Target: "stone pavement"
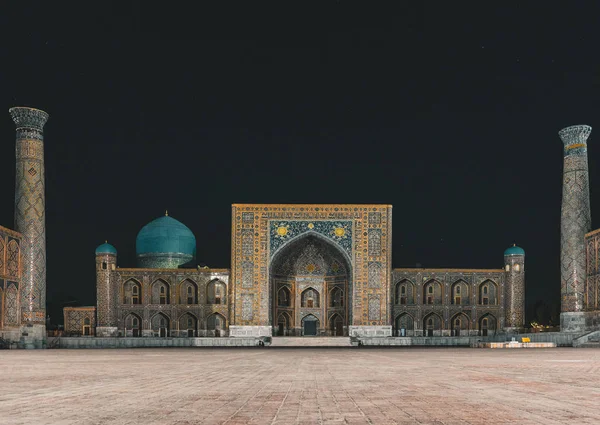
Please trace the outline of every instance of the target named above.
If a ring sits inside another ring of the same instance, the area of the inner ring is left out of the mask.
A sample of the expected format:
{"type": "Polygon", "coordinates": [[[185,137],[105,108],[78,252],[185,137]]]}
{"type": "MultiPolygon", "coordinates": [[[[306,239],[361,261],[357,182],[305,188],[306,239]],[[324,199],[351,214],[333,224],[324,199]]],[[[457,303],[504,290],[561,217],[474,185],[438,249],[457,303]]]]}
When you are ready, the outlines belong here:
{"type": "Polygon", "coordinates": [[[485,424],[600,424],[600,350],[564,348],[531,350],[495,350],[460,348],[362,348],[283,349],[265,348],[215,349],[174,348],[162,349],[0,351],[0,424],[108,425],[211,424],[485,424]]]}

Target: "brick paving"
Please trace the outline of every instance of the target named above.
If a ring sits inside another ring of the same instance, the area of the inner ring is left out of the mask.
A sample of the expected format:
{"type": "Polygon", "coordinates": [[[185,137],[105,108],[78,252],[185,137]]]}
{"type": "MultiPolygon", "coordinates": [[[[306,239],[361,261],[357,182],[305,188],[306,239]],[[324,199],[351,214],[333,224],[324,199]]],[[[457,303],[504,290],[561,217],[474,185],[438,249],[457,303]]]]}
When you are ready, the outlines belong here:
{"type": "Polygon", "coordinates": [[[446,424],[600,424],[600,349],[503,350],[433,348],[279,349],[174,349],[0,351],[0,424],[109,425],[210,424],[446,424]]]}

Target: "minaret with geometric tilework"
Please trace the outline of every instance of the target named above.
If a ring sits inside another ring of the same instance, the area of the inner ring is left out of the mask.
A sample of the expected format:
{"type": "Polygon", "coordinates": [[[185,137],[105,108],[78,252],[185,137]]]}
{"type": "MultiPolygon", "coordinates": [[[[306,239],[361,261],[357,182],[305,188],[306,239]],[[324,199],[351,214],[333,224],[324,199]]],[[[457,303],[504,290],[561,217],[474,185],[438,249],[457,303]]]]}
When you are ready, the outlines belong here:
{"type": "Polygon", "coordinates": [[[591,221],[587,149],[587,141],[592,128],[584,124],[565,128],[560,131],[559,135],[564,144],[564,158],[561,221],[561,330],[579,332],[585,327],[584,308],[584,299],[586,276],[586,265],[585,234],[591,230],[591,221]]]}
{"type": "Polygon", "coordinates": [[[45,181],[43,127],[49,116],[46,112],[37,109],[25,107],[14,107],[9,110],[11,116],[16,125],[16,179],[15,202],[15,227],[23,236],[21,257],[22,271],[21,295],[20,299],[22,331],[21,344],[26,348],[44,348],[46,338],[45,326],[46,320],[46,242],[45,219],[45,181]]]}

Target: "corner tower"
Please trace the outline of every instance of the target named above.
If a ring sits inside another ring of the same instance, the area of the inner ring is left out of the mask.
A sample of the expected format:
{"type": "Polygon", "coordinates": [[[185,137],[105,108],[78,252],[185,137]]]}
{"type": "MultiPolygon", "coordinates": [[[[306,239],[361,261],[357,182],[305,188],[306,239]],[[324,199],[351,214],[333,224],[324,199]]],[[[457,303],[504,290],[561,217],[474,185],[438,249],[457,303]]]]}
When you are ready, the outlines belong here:
{"type": "Polygon", "coordinates": [[[564,144],[564,159],[561,216],[561,330],[577,332],[585,328],[584,312],[584,297],[586,277],[586,267],[585,234],[591,230],[591,223],[587,147],[587,140],[591,132],[591,127],[584,125],[578,125],[565,128],[559,131],[559,135],[564,144]]]}
{"type": "Polygon", "coordinates": [[[96,325],[96,336],[103,337],[117,336],[118,331],[118,327],[116,311],[117,307],[117,294],[115,286],[116,276],[117,251],[114,246],[106,242],[98,247],[95,252],[96,256],[96,286],[97,290],[96,325]]]}
{"type": "Polygon", "coordinates": [[[45,345],[46,295],[46,243],[45,220],[45,178],[43,128],[49,116],[46,112],[37,109],[25,107],[14,107],[8,110],[16,126],[16,179],[15,202],[15,226],[17,231],[23,234],[22,253],[21,259],[22,269],[21,306],[21,323],[25,327],[23,333],[23,344],[28,348],[41,348],[45,345]]]}
{"type": "Polygon", "coordinates": [[[506,291],[505,296],[505,327],[508,330],[516,330],[524,327],[525,323],[525,313],[524,309],[525,291],[524,268],[525,253],[523,249],[515,245],[505,250],[504,255],[506,291]]]}

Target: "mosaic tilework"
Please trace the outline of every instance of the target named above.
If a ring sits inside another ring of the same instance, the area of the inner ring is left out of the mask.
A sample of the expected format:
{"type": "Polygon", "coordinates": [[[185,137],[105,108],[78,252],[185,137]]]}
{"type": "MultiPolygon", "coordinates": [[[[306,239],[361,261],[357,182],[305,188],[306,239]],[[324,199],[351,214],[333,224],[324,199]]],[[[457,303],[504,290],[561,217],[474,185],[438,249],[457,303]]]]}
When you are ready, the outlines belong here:
{"type": "Polygon", "coordinates": [[[16,240],[11,239],[8,244],[6,266],[6,272],[7,276],[14,277],[18,276],[19,264],[19,246],[16,240]]]}
{"type": "Polygon", "coordinates": [[[380,320],[381,312],[381,303],[379,297],[370,297],[369,299],[368,308],[369,320],[373,321],[377,321],[380,320]]]}
{"type": "Polygon", "coordinates": [[[587,266],[585,294],[585,308],[587,311],[600,310],[600,250],[600,229],[586,235],[586,248],[587,266]]]}
{"type": "Polygon", "coordinates": [[[246,321],[252,320],[253,316],[253,294],[243,294],[242,297],[242,320],[248,320],[246,321]]]}
{"type": "Polygon", "coordinates": [[[0,276],[4,275],[5,271],[5,244],[4,239],[1,234],[0,237],[0,276]]]}
{"type": "Polygon", "coordinates": [[[352,250],[352,222],[347,220],[325,221],[320,220],[306,221],[276,221],[270,222],[270,253],[272,257],[278,249],[287,242],[302,234],[309,232],[317,233],[329,239],[337,244],[350,255],[352,250]]]}
{"type": "Polygon", "coordinates": [[[371,288],[380,288],[382,284],[381,277],[382,276],[381,263],[379,262],[369,262],[368,267],[368,286],[371,288]]]}
{"type": "Polygon", "coordinates": [[[271,260],[277,252],[300,235],[310,232],[334,243],[347,258],[350,268],[349,325],[377,326],[388,325],[388,309],[391,254],[391,206],[379,205],[346,205],[234,204],[232,208],[232,284],[234,304],[231,319],[233,326],[272,326],[271,260]],[[369,288],[368,261],[381,262],[381,285],[377,288],[369,288]],[[242,266],[247,260],[255,264],[254,279],[257,284],[252,288],[243,288],[242,266]],[[380,296],[381,304],[379,319],[369,321],[368,304],[368,296],[380,296]],[[253,294],[253,320],[243,320],[242,315],[242,298],[244,294],[253,294]],[[379,240],[373,242],[374,246],[378,245],[379,249],[368,250],[368,234],[369,230],[375,230],[379,240]],[[244,235],[253,231],[253,252],[245,248],[244,235]],[[253,221],[250,221],[250,214],[245,213],[253,213],[253,221]]]}
{"type": "Polygon", "coordinates": [[[118,323],[117,318],[117,292],[115,288],[114,282],[116,278],[116,268],[117,256],[110,254],[100,254],[96,256],[96,280],[97,302],[96,306],[97,310],[98,327],[116,327],[118,323]],[[106,268],[102,265],[106,263],[106,268]]]}
{"type": "Polygon", "coordinates": [[[399,331],[397,319],[403,314],[409,314],[414,320],[416,326],[410,335],[423,335],[424,321],[428,314],[434,313],[441,317],[440,328],[440,335],[452,336],[452,318],[459,314],[465,314],[469,320],[468,330],[473,335],[478,335],[480,331],[480,320],[489,315],[499,327],[503,327],[505,322],[506,278],[507,273],[502,269],[442,269],[406,268],[408,269],[393,269],[393,287],[394,294],[393,301],[394,335],[397,336],[399,331]],[[484,305],[479,301],[479,290],[485,282],[490,282],[498,291],[497,302],[484,305]],[[432,282],[438,282],[441,286],[441,304],[428,304],[425,295],[427,285],[432,282]],[[408,302],[408,296],[406,304],[401,304],[399,295],[395,293],[401,282],[410,282],[414,287],[414,302],[408,302]],[[468,297],[468,303],[454,304],[451,295],[453,286],[467,284],[469,288],[466,294],[460,294],[468,297]]]}
{"type": "Polygon", "coordinates": [[[524,255],[507,255],[505,258],[505,265],[510,265],[510,271],[506,272],[506,291],[505,304],[506,308],[505,315],[505,326],[513,328],[522,328],[525,324],[525,272],[524,255]]]}
{"type": "Polygon", "coordinates": [[[95,307],[67,307],[63,309],[64,319],[64,330],[68,333],[83,335],[84,331],[84,325],[90,326],[90,335],[93,335],[96,327],[95,318],[95,307]]]}
{"type": "Polygon", "coordinates": [[[370,256],[376,256],[381,255],[381,229],[371,229],[368,233],[368,251],[370,256]]]}
{"type": "Polygon", "coordinates": [[[585,285],[586,277],[586,252],[584,239],[585,235],[591,228],[587,150],[586,141],[592,129],[588,126],[583,125],[568,127],[560,131],[559,135],[564,144],[564,159],[561,219],[561,312],[576,312],[584,310],[585,285]]]}
{"type": "Polygon", "coordinates": [[[244,261],[242,264],[242,287],[245,288],[252,288],[254,283],[254,266],[252,262],[248,261],[244,261]]]}
{"type": "Polygon", "coordinates": [[[9,326],[19,325],[18,298],[18,289],[14,283],[10,282],[11,283],[7,283],[7,289],[5,290],[4,309],[4,325],[9,326]]]}
{"type": "Polygon", "coordinates": [[[23,234],[22,255],[23,264],[31,265],[31,267],[24,267],[22,271],[21,302],[21,312],[24,320],[45,324],[46,278],[46,245],[45,222],[45,185],[43,127],[48,118],[48,114],[37,109],[17,107],[9,110],[12,118],[16,125],[16,179],[15,202],[15,220],[16,230],[23,234]]]}

